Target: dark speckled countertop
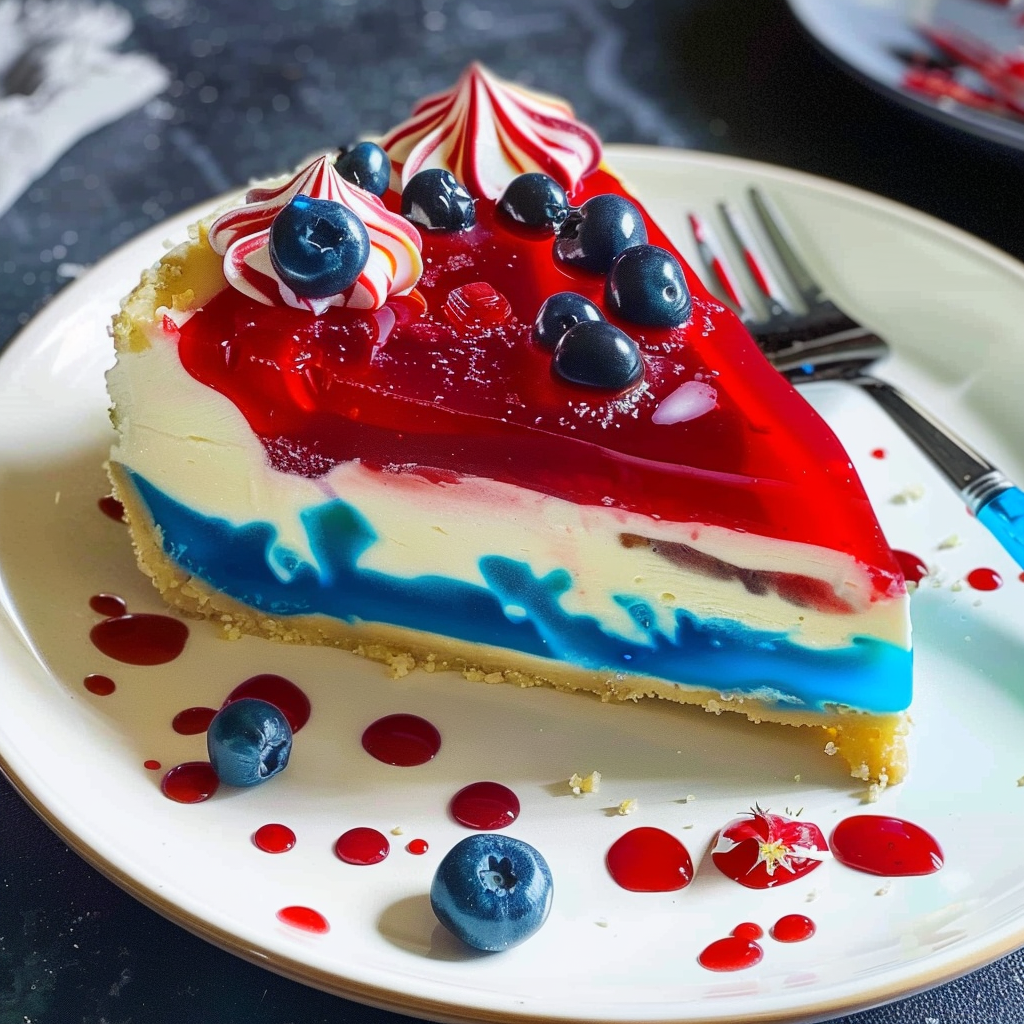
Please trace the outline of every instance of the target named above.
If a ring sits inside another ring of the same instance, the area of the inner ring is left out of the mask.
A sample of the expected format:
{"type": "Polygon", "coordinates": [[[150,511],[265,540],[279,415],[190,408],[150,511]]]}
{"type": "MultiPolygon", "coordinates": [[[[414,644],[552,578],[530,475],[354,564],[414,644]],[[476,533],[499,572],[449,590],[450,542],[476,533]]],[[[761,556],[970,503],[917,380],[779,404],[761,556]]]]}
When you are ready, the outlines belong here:
{"type": "MultiPolygon", "coordinates": [[[[504,75],[564,96],[606,140],[690,147],[764,160],[832,177],[926,210],[1024,259],[1023,155],[974,139],[895,105],[839,69],[806,38],[780,0],[410,0],[121,0],[136,20],[131,46],[154,54],[172,72],[172,84],[160,97],[75,145],[0,218],[0,346],[78,271],[153,224],[253,176],[275,172],[315,150],[394,123],[422,94],[448,85],[469,59],[480,59],[504,75]]],[[[382,1024],[402,1018],[338,999],[278,977],[204,943],[148,910],[78,860],[0,779],[0,1024],[382,1024]]],[[[895,1004],[841,1019],[847,1024],[1018,1024],[1024,1020],[1024,956],[1020,952],[966,977],[895,1004]]]]}

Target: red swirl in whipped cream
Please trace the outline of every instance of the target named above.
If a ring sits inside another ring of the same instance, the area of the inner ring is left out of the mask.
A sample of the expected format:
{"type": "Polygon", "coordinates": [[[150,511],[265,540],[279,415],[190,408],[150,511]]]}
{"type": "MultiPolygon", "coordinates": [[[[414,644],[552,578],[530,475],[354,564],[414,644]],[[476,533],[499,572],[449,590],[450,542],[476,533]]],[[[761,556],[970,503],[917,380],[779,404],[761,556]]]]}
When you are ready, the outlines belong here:
{"type": "Polygon", "coordinates": [[[500,79],[475,62],[467,68],[451,90],[433,95],[419,102],[410,118],[390,131],[381,142],[393,165],[392,187],[398,189],[419,171],[429,168],[447,168],[474,196],[498,199],[510,181],[521,173],[540,171],[552,177],[571,195],[585,175],[597,168],[601,157],[601,142],[592,130],[574,118],[571,107],[556,98],[537,93],[500,79]]]}
{"type": "Polygon", "coordinates": [[[265,305],[286,305],[321,315],[329,306],[347,306],[351,308],[373,310],[381,308],[389,296],[409,293],[422,274],[421,239],[415,227],[406,219],[387,210],[378,197],[344,180],[336,171],[329,156],[315,159],[285,184],[275,187],[250,189],[243,204],[219,217],[210,228],[209,240],[214,251],[224,256],[224,275],[231,286],[265,305]],[[368,262],[356,282],[342,293],[324,298],[298,297],[279,277],[271,262],[269,251],[270,227],[275,217],[296,195],[341,203],[358,216],[367,229],[371,247],[368,262]]]}

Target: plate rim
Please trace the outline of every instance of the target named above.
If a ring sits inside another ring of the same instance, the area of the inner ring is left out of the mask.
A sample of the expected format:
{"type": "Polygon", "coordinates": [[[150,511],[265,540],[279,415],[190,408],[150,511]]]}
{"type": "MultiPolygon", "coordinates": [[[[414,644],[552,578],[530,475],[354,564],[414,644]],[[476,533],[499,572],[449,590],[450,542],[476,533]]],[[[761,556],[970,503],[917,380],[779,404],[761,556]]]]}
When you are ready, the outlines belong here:
{"type": "MultiPolygon", "coordinates": [[[[205,941],[277,974],[328,993],[391,1012],[454,1024],[482,1021],[533,1024],[609,1024],[610,1017],[553,1015],[516,1008],[494,1009],[440,1001],[345,977],[251,942],[192,913],[136,880],[61,820],[16,768],[4,747],[6,736],[0,731],[0,770],[34,813],[83,860],[140,903],[205,941]]],[[[620,144],[604,147],[614,163],[616,157],[669,164],[725,169],[784,182],[880,209],[965,247],[1024,282],[1024,265],[1001,249],[941,219],[885,197],[828,178],[751,159],[665,147],[620,144]]],[[[1024,915],[985,942],[979,940],[958,955],[930,966],[924,964],[857,992],[785,1009],[750,1012],[731,1019],[740,1024],[787,1024],[827,1020],[837,1015],[862,1011],[942,984],[1003,957],[1024,945],[1024,915]]],[[[65,319],[72,305],[87,292],[90,277],[131,250],[159,252],[161,241],[214,208],[224,198],[214,196],[163,221],[110,252],[61,291],[8,341],[0,355],[0,376],[19,359],[34,335],[51,329],[65,319]]],[[[651,1015],[645,1019],[658,1024],[724,1024],[722,1016],[678,1016],[678,1002],[672,1015],[651,1015]]],[[[0,618],[17,642],[26,639],[16,619],[0,602],[0,618]]],[[[36,670],[48,675],[46,666],[30,651],[36,670]]],[[[620,168],[628,180],[629,168],[620,168]]]]}

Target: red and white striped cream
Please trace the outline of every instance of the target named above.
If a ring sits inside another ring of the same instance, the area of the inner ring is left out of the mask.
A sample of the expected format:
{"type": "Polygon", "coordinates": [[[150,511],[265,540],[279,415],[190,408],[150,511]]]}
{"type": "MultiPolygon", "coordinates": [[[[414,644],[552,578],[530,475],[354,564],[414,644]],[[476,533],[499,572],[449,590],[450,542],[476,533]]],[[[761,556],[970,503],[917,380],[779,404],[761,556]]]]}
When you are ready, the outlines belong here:
{"type": "Polygon", "coordinates": [[[247,193],[243,205],[220,216],[211,227],[208,240],[215,251],[224,256],[224,274],[230,285],[264,305],[287,305],[321,315],[330,305],[372,310],[381,308],[389,296],[409,293],[422,274],[421,239],[415,227],[403,217],[387,210],[376,196],[342,179],[328,155],[315,159],[282,186],[252,189],[247,193]],[[356,214],[367,228],[371,247],[369,259],[357,281],[342,293],[324,298],[299,298],[280,278],[270,260],[268,243],[272,221],[294,196],[299,194],[341,203],[356,214]]]}
{"type": "Polygon", "coordinates": [[[476,62],[468,67],[451,90],[422,99],[409,119],[391,130],[381,142],[392,163],[392,188],[399,189],[416,173],[427,168],[446,168],[477,198],[498,199],[514,176],[536,170],[548,174],[572,195],[583,177],[598,166],[601,156],[601,142],[591,129],[575,119],[571,108],[561,100],[531,91],[497,77],[476,62]]]}

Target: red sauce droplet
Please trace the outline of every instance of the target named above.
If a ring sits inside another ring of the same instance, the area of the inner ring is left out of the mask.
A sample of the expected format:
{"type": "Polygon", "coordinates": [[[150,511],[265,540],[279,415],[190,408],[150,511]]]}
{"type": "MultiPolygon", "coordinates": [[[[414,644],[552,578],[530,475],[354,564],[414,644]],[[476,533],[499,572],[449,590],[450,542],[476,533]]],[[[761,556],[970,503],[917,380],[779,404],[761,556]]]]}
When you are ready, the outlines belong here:
{"type": "Polygon", "coordinates": [[[882,448],[876,448],[871,451],[872,457],[876,459],[882,459],[886,458],[887,454],[886,449],[882,448]]]}
{"type": "Polygon", "coordinates": [[[294,831],[286,825],[275,823],[268,823],[257,829],[252,838],[255,846],[265,852],[273,854],[283,853],[289,851],[295,846],[296,838],[294,831]]]}
{"type": "Polygon", "coordinates": [[[90,674],[84,678],[83,684],[86,690],[91,693],[98,696],[106,696],[112,694],[116,688],[115,682],[107,676],[99,674],[90,674]]]}
{"type": "Polygon", "coordinates": [[[147,770],[154,771],[160,770],[162,766],[160,761],[153,759],[148,759],[144,762],[144,766],[147,770]]]}
{"type": "Polygon", "coordinates": [[[706,969],[717,972],[735,971],[751,967],[760,962],[763,957],[763,949],[757,942],[734,936],[731,936],[714,941],[699,954],[698,961],[706,969]]]}
{"type": "Polygon", "coordinates": [[[362,746],[371,756],[387,764],[406,767],[420,765],[432,759],[440,751],[441,737],[435,726],[428,721],[416,715],[400,713],[387,716],[377,720],[367,727],[362,736],[362,746]]]}
{"type": "Polygon", "coordinates": [[[731,935],[738,938],[754,941],[761,939],[764,934],[764,930],[758,924],[751,922],[743,922],[731,931],[731,935]]]}
{"type": "Polygon", "coordinates": [[[981,591],[993,591],[1000,588],[1003,583],[1002,577],[995,571],[989,568],[978,568],[973,570],[967,575],[966,580],[973,589],[981,591]]]}
{"type": "Polygon", "coordinates": [[[614,842],[606,856],[607,867],[614,880],[626,890],[641,892],[665,892],[678,890],[689,884],[693,875],[692,860],[685,846],[674,836],[658,828],[640,827],[627,832],[614,842]]]}
{"type": "Polygon", "coordinates": [[[284,677],[268,673],[250,677],[232,690],[224,701],[224,705],[246,698],[250,698],[262,700],[275,706],[287,719],[293,733],[297,732],[308,722],[311,711],[311,705],[308,697],[300,687],[284,677]]]}
{"type": "Polygon", "coordinates": [[[186,762],[171,768],[165,775],[161,783],[161,789],[165,796],[179,803],[192,804],[202,802],[214,795],[219,785],[219,780],[210,762],[186,762]]]}
{"type": "Polygon", "coordinates": [[[301,906],[289,906],[278,911],[276,915],[278,920],[292,927],[315,934],[326,934],[330,929],[330,925],[324,916],[312,908],[301,906]]]}
{"type": "Polygon", "coordinates": [[[126,602],[120,596],[104,593],[92,595],[89,601],[90,608],[99,614],[109,617],[123,616],[127,610],[126,602]]]}
{"type": "Polygon", "coordinates": [[[841,821],[832,833],[830,845],[836,860],[849,867],[872,874],[887,876],[909,876],[929,874],[939,870],[944,862],[944,856],[936,839],[920,826],[899,818],[871,815],[857,815],[841,821]]]}
{"type": "Polygon", "coordinates": [[[918,583],[928,574],[928,568],[920,557],[910,552],[894,549],[893,553],[907,582],[918,583]]]}
{"type": "Polygon", "coordinates": [[[175,732],[181,735],[197,735],[205,732],[216,713],[215,709],[199,706],[185,709],[176,714],[172,721],[172,727],[175,732]]]}
{"type": "Polygon", "coordinates": [[[144,613],[123,615],[107,619],[95,625],[90,632],[91,641],[101,652],[115,660],[134,665],[157,665],[172,661],[181,654],[188,638],[188,627],[179,620],[162,615],[144,613]]]}
{"type": "Polygon", "coordinates": [[[107,495],[99,499],[97,504],[101,511],[110,518],[120,522],[124,522],[124,508],[121,502],[111,495],[107,495]]]}
{"type": "Polygon", "coordinates": [[[1022,582],[1024,582],[1024,572],[1023,572],[1019,575],[1018,579],[1022,582]]]}
{"type": "Polygon", "coordinates": [[[383,861],[391,851],[388,839],[377,830],[367,827],[357,827],[347,831],[339,837],[335,845],[335,851],[338,858],[347,863],[355,865],[371,865],[383,861]]]}
{"type": "Polygon", "coordinates": [[[816,930],[816,925],[810,918],[800,914],[792,914],[781,917],[772,927],[770,933],[773,938],[780,942],[789,943],[803,941],[813,936],[816,930]]]}
{"type": "Polygon", "coordinates": [[[453,796],[449,808],[451,815],[457,822],[475,830],[488,831],[504,828],[516,820],[520,812],[519,798],[508,788],[496,782],[482,781],[467,785],[453,796]]]}
{"type": "Polygon", "coordinates": [[[420,838],[411,840],[407,845],[406,849],[410,854],[419,855],[423,855],[428,851],[429,847],[428,843],[424,840],[420,838]]]}

